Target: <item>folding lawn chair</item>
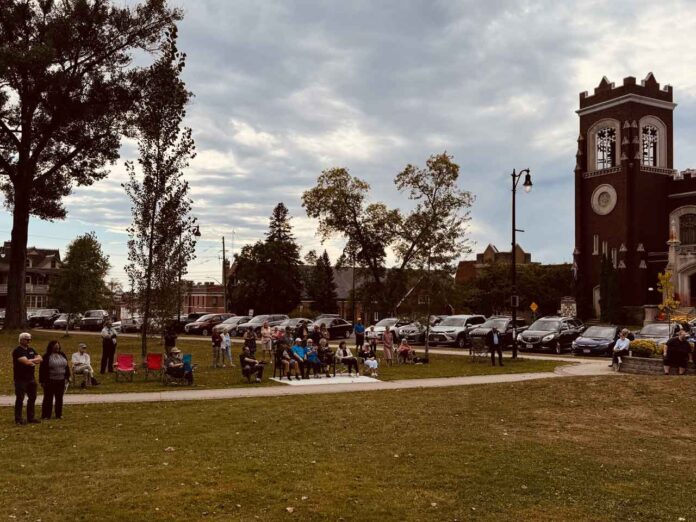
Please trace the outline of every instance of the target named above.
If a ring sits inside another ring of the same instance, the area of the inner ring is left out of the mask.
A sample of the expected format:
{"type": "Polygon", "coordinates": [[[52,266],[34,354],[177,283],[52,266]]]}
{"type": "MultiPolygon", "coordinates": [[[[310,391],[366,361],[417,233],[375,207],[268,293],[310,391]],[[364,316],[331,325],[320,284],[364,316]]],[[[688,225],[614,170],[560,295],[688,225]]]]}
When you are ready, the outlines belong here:
{"type": "Polygon", "coordinates": [[[145,377],[146,381],[150,374],[154,374],[161,378],[163,371],[163,353],[148,353],[146,359],[145,377]]]}
{"type": "Polygon", "coordinates": [[[116,362],[114,366],[115,374],[115,380],[118,381],[120,376],[128,377],[132,383],[136,369],[134,360],[134,356],[131,354],[118,354],[116,362]]]}

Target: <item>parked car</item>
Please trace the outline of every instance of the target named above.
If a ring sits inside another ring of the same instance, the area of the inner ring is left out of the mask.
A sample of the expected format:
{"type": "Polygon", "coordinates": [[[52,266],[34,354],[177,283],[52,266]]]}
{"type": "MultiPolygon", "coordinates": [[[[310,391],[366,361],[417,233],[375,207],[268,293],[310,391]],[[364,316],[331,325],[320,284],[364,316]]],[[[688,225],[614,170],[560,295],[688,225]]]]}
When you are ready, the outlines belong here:
{"type": "Polygon", "coordinates": [[[179,314],[175,315],[172,319],[172,323],[177,333],[183,333],[187,324],[194,322],[201,317],[208,314],[206,312],[193,312],[186,314],[179,314]]]}
{"type": "Polygon", "coordinates": [[[562,353],[565,349],[571,350],[573,341],[584,331],[584,326],[580,320],[574,318],[555,316],[548,316],[540,318],[536,321],[524,332],[518,335],[518,346],[521,351],[534,351],[538,350],[543,351],[548,350],[553,351],[558,354],[562,353]]]}
{"type": "Polygon", "coordinates": [[[120,333],[136,333],[141,331],[143,324],[142,318],[136,316],[136,317],[121,319],[121,321],[115,322],[112,325],[115,330],[120,333]]]}
{"type": "Polygon", "coordinates": [[[611,325],[594,325],[589,327],[578,337],[572,343],[572,352],[576,355],[611,355],[616,341],[619,337],[620,327],[611,325]]]}
{"type": "Polygon", "coordinates": [[[669,323],[651,323],[644,326],[639,331],[635,333],[635,339],[645,339],[654,341],[659,345],[667,342],[671,336],[671,329],[669,323]]]}
{"type": "Polygon", "coordinates": [[[255,316],[247,322],[238,325],[238,330],[240,333],[252,327],[258,335],[264,322],[268,322],[270,327],[278,326],[285,320],[289,319],[288,315],[280,314],[264,314],[255,316]]]}
{"type": "MultiPolygon", "coordinates": [[[[52,323],[52,328],[58,330],[65,330],[68,322],[68,318],[69,314],[64,313],[59,315],[57,319],[52,323]]],[[[69,329],[73,329],[79,326],[80,322],[82,318],[82,314],[76,313],[78,314],[70,314],[70,320],[69,329]]]]}
{"type": "Polygon", "coordinates": [[[406,339],[410,343],[424,343],[425,341],[426,327],[418,321],[414,321],[398,328],[397,329],[397,334],[399,339],[406,339]]]}
{"type": "Polygon", "coordinates": [[[347,338],[352,334],[353,328],[353,324],[339,317],[325,317],[316,320],[314,324],[320,327],[325,326],[329,334],[330,339],[347,338]]]}
{"type": "Polygon", "coordinates": [[[80,322],[80,330],[93,330],[97,331],[102,329],[106,321],[109,320],[109,315],[107,311],[103,310],[87,310],[83,316],[80,322]]]}
{"type": "Polygon", "coordinates": [[[278,324],[278,328],[285,330],[285,328],[290,327],[293,332],[297,328],[298,324],[302,323],[306,326],[308,331],[311,332],[314,325],[314,321],[310,319],[306,318],[290,318],[285,320],[278,324]]]}
{"type": "Polygon", "coordinates": [[[210,335],[214,327],[218,325],[228,318],[232,317],[232,314],[228,313],[218,314],[207,314],[200,317],[194,321],[187,324],[184,329],[186,334],[199,334],[205,336],[210,335]]]}
{"type": "MultiPolygon", "coordinates": [[[[402,319],[391,317],[393,318],[385,318],[377,322],[374,326],[374,330],[378,337],[378,341],[381,342],[383,335],[387,328],[389,328],[395,336],[395,341],[399,339],[399,328],[406,325],[410,324],[412,321],[408,319],[402,319]]],[[[365,333],[366,337],[366,341],[370,328],[367,328],[365,333]]]]}
{"type": "Polygon", "coordinates": [[[37,327],[46,328],[50,328],[55,320],[60,316],[59,310],[55,309],[40,309],[35,311],[29,318],[28,322],[28,326],[33,328],[37,327]]]}
{"type": "MultiPolygon", "coordinates": [[[[470,338],[485,337],[495,327],[501,335],[503,348],[512,347],[513,341],[513,325],[512,318],[508,316],[494,316],[489,318],[482,324],[470,330],[468,334],[470,338]]],[[[524,319],[516,319],[517,326],[516,330],[518,335],[527,329],[528,325],[524,319]]]]}
{"type": "Polygon", "coordinates": [[[238,325],[249,321],[252,318],[249,316],[236,316],[236,315],[227,319],[213,328],[213,331],[222,334],[227,333],[231,336],[236,336],[240,335],[238,331],[238,325]]]}
{"type": "Polygon", "coordinates": [[[471,329],[484,323],[487,319],[482,315],[453,315],[444,319],[437,325],[431,328],[429,338],[429,343],[434,344],[453,345],[459,348],[466,348],[470,343],[468,334],[471,329]]]}
{"type": "Polygon", "coordinates": [[[320,314],[315,317],[315,321],[319,319],[328,318],[340,318],[342,317],[338,314],[327,313],[324,313],[320,314]]]}

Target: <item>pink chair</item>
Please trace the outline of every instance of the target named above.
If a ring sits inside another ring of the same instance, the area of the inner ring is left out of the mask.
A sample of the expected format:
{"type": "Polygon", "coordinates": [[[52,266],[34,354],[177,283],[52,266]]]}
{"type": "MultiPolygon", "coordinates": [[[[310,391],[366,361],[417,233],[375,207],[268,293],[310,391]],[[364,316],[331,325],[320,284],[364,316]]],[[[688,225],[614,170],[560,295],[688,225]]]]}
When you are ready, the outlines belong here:
{"type": "Polygon", "coordinates": [[[154,374],[161,378],[163,371],[163,353],[148,353],[146,357],[145,379],[147,380],[149,374],[154,374]]]}
{"type": "Polygon", "coordinates": [[[132,383],[136,369],[134,360],[134,356],[131,354],[118,354],[116,362],[114,366],[115,374],[115,380],[118,381],[119,379],[119,375],[129,377],[132,383]]]}

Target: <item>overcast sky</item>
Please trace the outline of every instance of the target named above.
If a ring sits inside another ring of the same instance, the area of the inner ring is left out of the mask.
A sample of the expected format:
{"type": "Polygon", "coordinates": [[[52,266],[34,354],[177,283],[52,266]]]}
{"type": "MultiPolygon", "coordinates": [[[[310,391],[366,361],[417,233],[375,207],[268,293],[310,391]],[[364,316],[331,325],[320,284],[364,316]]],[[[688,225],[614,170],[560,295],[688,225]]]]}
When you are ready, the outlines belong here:
{"type": "MultiPolygon", "coordinates": [[[[180,27],[180,47],[188,56],[184,79],[195,95],[186,122],[193,130],[199,152],[187,174],[203,234],[191,272],[193,280],[220,280],[220,239],[224,234],[230,251],[262,237],[272,208],[282,200],[291,211],[295,233],[304,251],[323,248],[315,234],[316,223],[305,217],[299,195],[313,184],[322,169],[343,166],[372,185],[373,198],[398,206],[406,204],[393,185],[393,177],[408,163],[423,165],[429,155],[447,150],[461,167],[460,187],[475,193],[470,236],[477,252],[490,243],[509,250],[510,210],[510,171],[530,167],[535,189],[518,195],[519,242],[538,262],[570,261],[574,234],[573,168],[578,130],[578,92],[593,89],[605,75],[619,84],[624,76],[645,77],[651,70],[660,83],[675,86],[675,168],[696,167],[696,2],[680,1],[412,1],[179,0],[186,16],[180,27]]],[[[70,239],[95,229],[112,261],[111,276],[123,280],[130,207],[120,184],[126,179],[122,161],[113,167],[110,178],[91,187],[75,190],[68,200],[69,219],[59,223],[30,222],[30,245],[64,249],[70,239]]],[[[12,220],[6,211],[0,217],[0,231],[8,240],[12,220]]],[[[342,244],[337,241],[324,245],[334,260],[342,244]]],[[[133,154],[133,148],[124,144],[124,160],[133,154]]]]}

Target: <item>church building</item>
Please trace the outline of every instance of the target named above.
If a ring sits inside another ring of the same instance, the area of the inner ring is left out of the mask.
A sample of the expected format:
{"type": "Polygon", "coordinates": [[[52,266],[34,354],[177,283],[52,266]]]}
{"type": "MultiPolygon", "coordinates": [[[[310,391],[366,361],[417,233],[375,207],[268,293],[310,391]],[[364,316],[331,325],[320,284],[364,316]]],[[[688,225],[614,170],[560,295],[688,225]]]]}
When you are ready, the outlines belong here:
{"type": "Polygon", "coordinates": [[[620,293],[620,304],[639,315],[643,305],[658,302],[661,298],[656,291],[658,273],[671,270],[677,296],[683,306],[696,306],[696,171],[688,170],[680,172],[673,166],[673,89],[668,84],[662,88],[651,73],[638,84],[635,77],[628,77],[618,86],[604,78],[590,95],[584,91],[579,98],[579,131],[575,173],[575,242],[574,259],[579,301],[599,313],[601,257],[606,257],[616,269],[620,293]]]}

